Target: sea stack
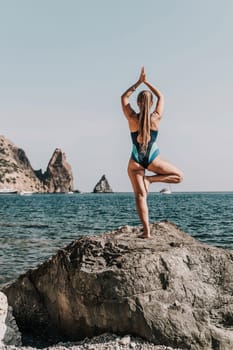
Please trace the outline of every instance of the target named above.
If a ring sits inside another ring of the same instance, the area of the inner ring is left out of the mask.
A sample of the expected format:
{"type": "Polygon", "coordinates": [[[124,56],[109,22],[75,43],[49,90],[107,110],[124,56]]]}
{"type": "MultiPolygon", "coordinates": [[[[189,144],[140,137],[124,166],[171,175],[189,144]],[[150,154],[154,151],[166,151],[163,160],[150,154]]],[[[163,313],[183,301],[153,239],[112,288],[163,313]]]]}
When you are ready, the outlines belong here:
{"type": "Polygon", "coordinates": [[[27,156],[23,149],[19,148],[4,136],[0,135],[0,190],[7,189],[14,190],[18,192],[54,193],[61,192],[68,192],[73,190],[73,178],[71,166],[67,163],[65,155],[59,148],[55,150],[45,173],[40,170],[35,170],[33,169],[27,156]]]}
{"type": "Polygon", "coordinates": [[[109,184],[109,183],[105,175],[103,175],[96,185],[93,190],[93,193],[113,193],[113,191],[109,184]]]}
{"type": "Polygon", "coordinates": [[[41,179],[47,192],[58,193],[64,193],[68,192],[73,191],[73,178],[71,166],[67,162],[65,153],[60,149],[56,148],[48,164],[46,172],[44,174],[40,171],[36,171],[37,176],[41,179]]]}

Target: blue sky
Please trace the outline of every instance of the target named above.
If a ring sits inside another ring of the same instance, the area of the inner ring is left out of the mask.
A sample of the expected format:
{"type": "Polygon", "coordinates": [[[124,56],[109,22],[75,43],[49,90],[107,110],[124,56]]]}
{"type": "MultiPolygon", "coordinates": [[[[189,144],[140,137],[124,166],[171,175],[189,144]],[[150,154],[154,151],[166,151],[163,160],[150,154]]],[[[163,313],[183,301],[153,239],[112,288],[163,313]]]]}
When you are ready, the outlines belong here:
{"type": "MultiPolygon", "coordinates": [[[[141,65],[145,66],[150,81],[165,94],[165,110],[158,140],[161,156],[184,170],[185,180],[182,184],[173,186],[175,191],[202,191],[233,190],[232,172],[233,124],[231,101],[233,88],[233,2],[229,0],[169,0],[159,1],[155,0],[83,1],[40,0],[0,1],[0,97],[1,133],[25,150],[34,169],[45,168],[56,146],[64,151],[73,170],[75,186],[83,191],[91,191],[102,174],[106,175],[115,191],[132,191],[127,172],[127,164],[131,149],[131,143],[127,123],[121,110],[119,95],[137,80],[141,65]]],[[[153,184],[151,191],[159,191],[163,184],[153,184]]],[[[136,108],[134,97],[131,104],[136,108]]]]}

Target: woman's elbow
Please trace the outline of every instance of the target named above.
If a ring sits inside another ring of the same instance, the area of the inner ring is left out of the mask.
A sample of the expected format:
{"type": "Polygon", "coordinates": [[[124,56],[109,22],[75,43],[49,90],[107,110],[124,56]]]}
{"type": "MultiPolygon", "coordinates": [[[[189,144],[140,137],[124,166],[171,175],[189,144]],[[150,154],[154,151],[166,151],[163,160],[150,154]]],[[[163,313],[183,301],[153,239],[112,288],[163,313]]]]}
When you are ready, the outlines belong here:
{"type": "Polygon", "coordinates": [[[158,97],[159,100],[164,101],[164,96],[161,92],[158,97]]]}
{"type": "Polygon", "coordinates": [[[121,96],[121,100],[123,100],[127,98],[125,93],[124,92],[121,96]]]}
{"type": "Polygon", "coordinates": [[[124,94],[122,95],[121,96],[121,102],[122,106],[126,106],[128,103],[128,99],[124,94]]]}

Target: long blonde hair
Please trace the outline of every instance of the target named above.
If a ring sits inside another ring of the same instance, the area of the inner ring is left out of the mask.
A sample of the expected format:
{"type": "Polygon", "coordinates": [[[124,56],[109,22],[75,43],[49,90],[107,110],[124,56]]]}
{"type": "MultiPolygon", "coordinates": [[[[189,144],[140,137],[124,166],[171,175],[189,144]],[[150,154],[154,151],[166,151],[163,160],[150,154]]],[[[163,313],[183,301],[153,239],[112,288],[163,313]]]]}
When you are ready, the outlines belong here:
{"type": "Polygon", "coordinates": [[[140,109],[139,120],[139,125],[138,136],[137,140],[140,145],[140,149],[142,153],[146,153],[149,141],[150,141],[150,110],[153,103],[153,96],[151,92],[147,90],[143,90],[138,94],[137,101],[138,105],[140,109]]]}

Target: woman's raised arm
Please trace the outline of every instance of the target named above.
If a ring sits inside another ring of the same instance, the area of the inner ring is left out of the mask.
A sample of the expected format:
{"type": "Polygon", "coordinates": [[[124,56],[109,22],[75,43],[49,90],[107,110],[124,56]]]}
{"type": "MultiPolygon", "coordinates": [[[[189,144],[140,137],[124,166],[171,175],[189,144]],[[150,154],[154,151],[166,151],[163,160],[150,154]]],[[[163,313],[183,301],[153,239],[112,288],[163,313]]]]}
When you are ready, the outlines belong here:
{"type": "Polygon", "coordinates": [[[133,94],[138,86],[143,83],[145,78],[145,74],[144,67],[142,67],[139,79],[138,78],[137,82],[130,87],[122,94],[121,99],[122,108],[125,115],[128,118],[132,116],[132,114],[135,115],[135,112],[130,105],[129,101],[129,97],[133,94]]]}
{"type": "Polygon", "coordinates": [[[157,101],[155,109],[153,113],[157,113],[161,119],[164,109],[164,97],[162,93],[154,86],[146,80],[144,80],[144,84],[152,91],[152,93],[156,95],[157,99],[157,101]]]}

